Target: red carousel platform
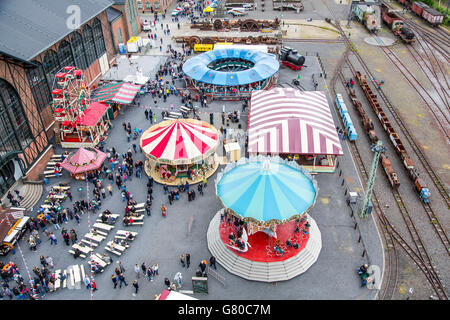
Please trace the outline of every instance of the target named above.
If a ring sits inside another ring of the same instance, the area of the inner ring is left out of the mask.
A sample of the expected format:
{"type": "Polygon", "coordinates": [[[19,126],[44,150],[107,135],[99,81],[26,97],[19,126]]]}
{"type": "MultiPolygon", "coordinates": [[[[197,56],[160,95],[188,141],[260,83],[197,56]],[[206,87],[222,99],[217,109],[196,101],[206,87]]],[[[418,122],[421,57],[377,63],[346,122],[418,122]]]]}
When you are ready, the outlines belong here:
{"type": "Polygon", "coordinates": [[[250,246],[249,250],[245,252],[241,252],[241,250],[235,246],[232,245],[228,237],[230,233],[236,231],[232,221],[229,225],[226,220],[219,224],[220,238],[229,250],[241,257],[252,261],[263,262],[277,262],[286,260],[296,255],[304,249],[309,239],[309,232],[304,233],[306,221],[298,223],[294,220],[278,226],[276,231],[277,237],[276,239],[281,241],[281,247],[284,251],[282,256],[278,251],[274,251],[275,239],[266,233],[261,231],[252,234],[248,236],[248,242],[250,246]],[[293,244],[295,243],[299,245],[297,249],[291,246],[287,248],[286,244],[287,239],[293,244]],[[296,226],[299,226],[299,232],[295,232],[296,226]]]}
{"type": "Polygon", "coordinates": [[[248,251],[244,252],[240,252],[235,248],[230,247],[229,233],[234,230],[234,225],[219,221],[222,212],[223,214],[226,209],[220,209],[210,222],[207,233],[208,250],[216,257],[216,261],[229,272],[249,280],[268,282],[273,282],[289,280],[307,271],[317,260],[322,247],[321,234],[319,229],[314,219],[306,213],[307,220],[310,225],[309,232],[307,235],[302,232],[302,227],[300,227],[300,232],[296,234],[294,233],[296,221],[277,226],[277,237],[282,243],[282,248],[285,250],[283,256],[273,249],[276,240],[264,232],[257,232],[248,236],[248,251]],[[292,247],[287,248],[285,244],[287,239],[294,240],[293,242],[299,244],[299,248],[295,249],[292,247]]]}

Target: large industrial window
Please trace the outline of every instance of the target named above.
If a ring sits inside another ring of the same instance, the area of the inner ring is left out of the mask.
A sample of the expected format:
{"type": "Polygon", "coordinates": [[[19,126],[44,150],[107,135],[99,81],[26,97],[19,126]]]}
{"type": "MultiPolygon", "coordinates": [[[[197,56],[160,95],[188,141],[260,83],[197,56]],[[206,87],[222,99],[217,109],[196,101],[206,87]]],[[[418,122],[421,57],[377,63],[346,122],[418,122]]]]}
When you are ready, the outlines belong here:
{"type": "Polygon", "coordinates": [[[58,58],[60,62],[62,68],[66,67],[67,66],[74,66],[75,64],[70,43],[64,40],[60,43],[60,45],[58,51],[58,58]]]}
{"type": "Polygon", "coordinates": [[[117,31],[116,34],[117,32],[118,43],[123,43],[123,39],[122,34],[120,26],[118,29],[117,27],[117,31]]]}
{"type": "Polygon", "coordinates": [[[83,45],[82,36],[77,32],[73,32],[72,34],[72,38],[71,42],[73,50],[74,58],[75,62],[75,66],[80,69],[85,70],[87,67],[87,65],[85,53],[83,45]]]}
{"type": "Polygon", "coordinates": [[[97,58],[100,58],[106,51],[106,49],[102,31],[101,21],[97,18],[96,18],[93,23],[92,29],[95,43],[95,46],[97,54],[97,58]]]}
{"type": "Polygon", "coordinates": [[[2,79],[0,79],[0,116],[1,120],[0,127],[0,132],[5,134],[0,136],[0,155],[9,151],[22,150],[28,146],[32,140],[32,134],[22,107],[20,99],[16,91],[9,83],[2,79]],[[19,139],[20,145],[18,143],[15,133],[16,133],[19,139]]]}
{"type": "Polygon", "coordinates": [[[47,79],[48,84],[50,88],[52,88],[55,81],[55,76],[57,72],[61,69],[58,57],[55,51],[51,50],[49,50],[44,57],[43,66],[47,79]]]}
{"type": "Polygon", "coordinates": [[[38,65],[38,66],[32,69],[27,69],[27,74],[28,82],[36,104],[38,111],[40,112],[47,106],[48,106],[52,99],[51,94],[43,68],[43,67],[37,60],[32,62],[38,65]]]}
{"type": "Polygon", "coordinates": [[[86,53],[87,65],[90,66],[97,58],[97,56],[95,48],[94,40],[91,27],[88,25],[86,25],[83,30],[82,36],[85,52],[86,53]]]}

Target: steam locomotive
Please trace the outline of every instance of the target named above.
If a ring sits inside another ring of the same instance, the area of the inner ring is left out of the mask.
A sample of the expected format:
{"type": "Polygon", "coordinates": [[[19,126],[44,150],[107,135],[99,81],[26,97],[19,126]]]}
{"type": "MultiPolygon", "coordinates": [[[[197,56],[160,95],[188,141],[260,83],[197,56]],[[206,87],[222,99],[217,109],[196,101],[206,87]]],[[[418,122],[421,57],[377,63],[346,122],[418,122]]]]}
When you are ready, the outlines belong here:
{"type": "Polygon", "coordinates": [[[286,66],[292,69],[293,70],[300,70],[303,66],[305,61],[305,57],[299,54],[297,50],[294,49],[289,47],[283,46],[280,50],[279,55],[281,63],[286,66]]]}

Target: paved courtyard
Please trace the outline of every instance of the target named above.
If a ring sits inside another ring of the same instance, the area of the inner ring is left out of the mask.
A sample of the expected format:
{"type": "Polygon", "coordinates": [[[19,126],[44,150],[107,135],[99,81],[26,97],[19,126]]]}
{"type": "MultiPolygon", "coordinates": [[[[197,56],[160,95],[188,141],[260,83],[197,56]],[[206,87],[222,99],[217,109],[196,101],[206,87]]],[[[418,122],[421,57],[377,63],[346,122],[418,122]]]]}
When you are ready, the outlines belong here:
{"type": "MultiPolygon", "coordinates": [[[[218,265],[218,273],[225,278],[225,286],[212,277],[208,280],[209,295],[193,294],[197,299],[249,299],[254,300],[277,299],[374,299],[377,291],[361,288],[360,280],[355,271],[358,266],[367,262],[383,266],[383,256],[380,241],[372,218],[359,223],[368,255],[362,257],[363,245],[358,242],[359,234],[354,228],[354,221],[350,214],[341,184],[343,177],[352,190],[362,189],[347,147],[343,142],[345,156],[340,161],[344,176],[340,178],[338,173],[316,175],[319,187],[319,194],[316,205],[310,213],[316,221],[322,235],[322,250],[316,263],[305,273],[289,281],[270,284],[248,281],[229,273],[218,265]]],[[[165,288],[163,281],[166,276],[172,281],[175,273],[182,272],[184,285],[182,290],[192,291],[191,278],[194,274],[201,259],[209,260],[210,254],[207,247],[206,234],[210,220],[222,206],[215,194],[214,180],[217,173],[209,179],[203,198],[197,193],[196,201],[188,202],[186,194],[182,194],[181,199],[169,205],[161,185],[155,184],[153,190],[154,199],[151,218],[145,215],[143,227],[124,227],[120,218],[106,239],[93,251],[103,253],[106,242],[112,240],[117,229],[128,229],[139,233],[136,239],[120,258],[110,254],[114,260],[113,264],[106,267],[105,272],[95,276],[98,289],[94,294],[94,299],[142,299],[151,300],[165,288]],[[159,263],[159,274],[151,283],[140,274],[140,293],[133,297],[134,288],[130,285],[135,278],[133,265],[159,263]],[[126,270],[125,275],[129,287],[113,289],[110,277],[119,260],[123,261],[126,270]],[[182,268],[179,261],[179,255],[189,252],[191,256],[191,265],[189,269],[182,268]],[[159,207],[166,202],[168,209],[167,218],[162,217],[159,207]]],[[[159,98],[156,107],[150,95],[138,98],[139,106],[125,106],[113,123],[105,148],[114,146],[118,153],[125,153],[134,143],[139,145],[139,140],[132,140],[129,144],[122,126],[122,122],[130,122],[132,127],[145,130],[151,125],[144,115],[144,107],[151,107],[160,122],[162,110],[170,110],[170,103],[177,110],[182,103],[178,97],[170,96],[165,104],[159,98]]],[[[74,264],[84,264],[84,270],[89,270],[86,259],[74,259],[57,229],[58,245],[53,247],[43,236],[37,252],[31,252],[24,240],[19,241],[30,273],[33,266],[39,266],[39,255],[52,256],[57,269],[64,269],[74,264]]],[[[320,81],[317,90],[328,91],[324,79],[319,76],[322,71],[314,52],[305,57],[307,68],[301,71],[301,86],[306,90],[314,90],[312,76],[320,81]]],[[[222,109],[228,112],[241,109],[241,102],[213,102],[206,108],[199,109],[201,120],[209,122],[211,112],[214,116],[214,126],[219,129],[222,125],[221,118],[222,109]]],[[[74,200],[86,199],[87,185],[83,182],[76,182],[65,172],[62,177],[51,179],[49,184],[45,186],[44,194],[37,206],[42,204],[51,186],[61,182],[69,182],[74,200]]],[[[56,292],[47,294],[44,299],[86,300],[92,298],[82,283],[80,289],[61,289],[56,292]]],[[[137,203],[145,201],[147,178],[144,173],[141,179],[134,177],[125,184],[137,203]]],[[[113,183],[113,194],[102,201],[101,211],[106,209],[123,216],[125,205],[116,186],[113,183]]],[[[69,229],[74,227],[80,240],[88,230],[88,218],[92,225],[99,213],[81,216],[80,227],[73,219],[63,226],[69,229]]],[[[238,130],[237,124],[231,124],[235,136],[243,147],[248,116],[242,112],[240,124],[242,128],[238,130]]],[[[287,85],[298,74],[290,69],[280,68],[279,83],[287,85]]],[[[141,60],[164,62],[167,58],[158,48],[147,51],[149,56],[141,60]]],[[[23,275],[27,274],[18,250],[15,255],[0,258],[5,263],[11,260],[17,263],[23,275]]],[[[323,18],[325,8],[317,3],[313,16],[317,18],[323,18]]],[[[144,75],[153,71],[157,66],[141,65],[144,75]]],[[[133,154],[133,161],[146,159],[139,151],[133,154]]],[[[335,110],[328,95],[334,121],[338,124],[335,110]]],[[[260,12],[252,13],[252,17],[267,16],[268,12],[260,12]]],[[[217,150],[219,156],[224,156],[222,143],[217,150]]],[[[57,146],[54,153],[61,154],[64,150],[57,146]]],[[[70,200],[65,200],[64,207],[71,207],[70,200]]],[[[286,13],[288,19],[296,16],[292,13],[286,13]]],[[[302,13],[303,19],[310,16],[302,13]]],[[[92,192],[92,183],[88,188],[92,192]]]]}

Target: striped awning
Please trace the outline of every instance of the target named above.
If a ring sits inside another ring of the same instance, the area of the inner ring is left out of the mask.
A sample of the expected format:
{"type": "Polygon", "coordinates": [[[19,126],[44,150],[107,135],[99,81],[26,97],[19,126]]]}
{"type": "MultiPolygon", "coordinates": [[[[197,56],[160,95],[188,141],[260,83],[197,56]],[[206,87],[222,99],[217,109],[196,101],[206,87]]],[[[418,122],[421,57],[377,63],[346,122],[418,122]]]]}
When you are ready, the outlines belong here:
{"type": "Polygon", "coordinates": [[[301,91],[291,88],[276,88],[271,90],[259,91],[253,91],[251,98],[251,103],[249,111],[248,144],[248,152],[254,154],[291,154],[314,155],[344,155],[325,93],[318,91],[301,91]]]}
{"type": "Polygon", "coordinates": [[[117,102],[123,104],[130,104],[133,100],[139,91],[142,85],[139,85],[123,82],[116,83],[104,86],[96,91],[95,95],[92,100],[98,102],[103,102],[112,101],[117,102]]]}

